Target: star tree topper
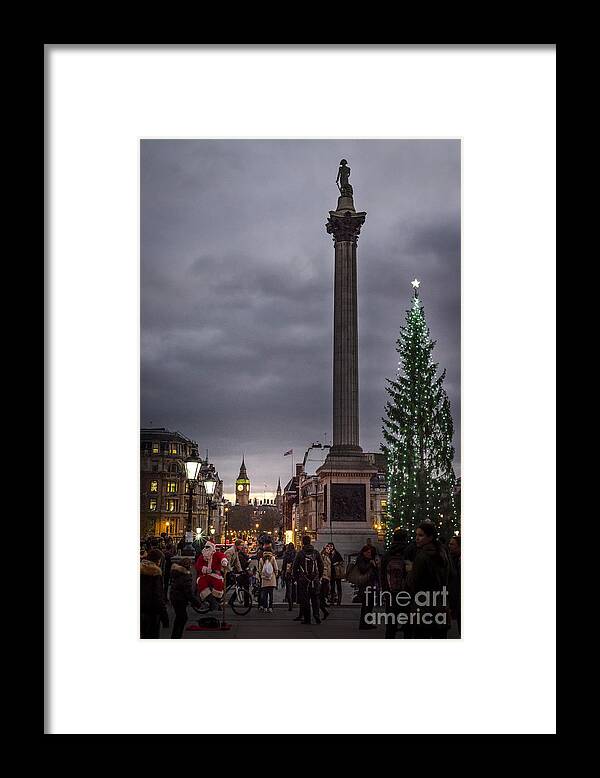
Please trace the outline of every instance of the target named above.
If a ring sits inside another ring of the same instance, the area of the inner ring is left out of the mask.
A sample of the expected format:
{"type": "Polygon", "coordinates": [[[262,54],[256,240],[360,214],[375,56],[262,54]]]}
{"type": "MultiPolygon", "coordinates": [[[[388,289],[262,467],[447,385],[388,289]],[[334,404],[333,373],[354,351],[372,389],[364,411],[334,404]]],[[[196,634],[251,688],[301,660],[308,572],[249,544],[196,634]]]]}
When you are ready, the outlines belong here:
{"type": "Polygon", "coordinates": [[[418,289],[419,291],[420,281],[416,278],[411,282],[413,289],[414,293],[413,304],[416,308],[420,306],[419,298],[419,294],[418,289]]]}

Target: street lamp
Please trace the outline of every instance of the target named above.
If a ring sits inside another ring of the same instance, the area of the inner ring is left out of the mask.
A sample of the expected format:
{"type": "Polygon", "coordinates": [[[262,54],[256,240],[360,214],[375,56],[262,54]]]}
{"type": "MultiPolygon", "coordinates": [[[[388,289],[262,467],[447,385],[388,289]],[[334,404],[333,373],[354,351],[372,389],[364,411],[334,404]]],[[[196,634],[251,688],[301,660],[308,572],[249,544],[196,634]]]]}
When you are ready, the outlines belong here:
{"type": "Polygon", "coordinates": [[[188,483],[188,512],[185,536],[185,543],[183,548],[193,553],[192,538],[192,517],[194,490],[201,461],[198,456],[191,454],[185,461],[186,475],[188,483]]]}
{"type": "Polygon", "coordinates": [[[212,473],[209,473],[208,477],[204,479],[203,483],[205,491],[207,495],[207,504],[208,508],[207,523],[207,535],[210,524],[210,515],[212,504],[212,496],[214,493],[217,482],[212,473]]]}
{"type": "Polygon", "coordinates": [[[224,504],[224,541],[226,545],[227,543],[227,538],[229,530],[228,523],[228,506],[224,504]]]}

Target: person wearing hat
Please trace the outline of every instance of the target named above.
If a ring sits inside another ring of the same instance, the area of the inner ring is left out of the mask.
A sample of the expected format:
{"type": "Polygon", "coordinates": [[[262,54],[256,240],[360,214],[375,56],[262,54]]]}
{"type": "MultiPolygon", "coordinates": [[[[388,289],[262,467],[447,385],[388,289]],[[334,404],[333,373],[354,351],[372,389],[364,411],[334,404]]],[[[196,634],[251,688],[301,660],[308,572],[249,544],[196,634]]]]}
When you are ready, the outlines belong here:
{"type": "Polygon", "coordinates": [[[196,560],[195,565],[198,574],[197,583],[197,592],[202,602],[207,602],[211,611],[218,609],[223,596],[224,588],[224,574],[228,567],[228,561],[224,553],[216,549],[216,544],[208,540],[196,560]]]}

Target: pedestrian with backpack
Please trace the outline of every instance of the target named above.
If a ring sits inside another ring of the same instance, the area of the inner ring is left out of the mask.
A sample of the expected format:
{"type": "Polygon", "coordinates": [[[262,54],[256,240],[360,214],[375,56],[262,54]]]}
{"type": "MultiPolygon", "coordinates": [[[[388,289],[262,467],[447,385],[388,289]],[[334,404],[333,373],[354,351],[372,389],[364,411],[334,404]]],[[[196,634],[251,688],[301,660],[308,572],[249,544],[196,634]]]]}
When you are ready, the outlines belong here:
{"type": "MultiPolygon", "coordinates": [[[[410,609],[410,600],[406,595],[407,583],[407,568],[404,553],[408,544],[408,532],[403,529],[396,529],[393,534],[391,545],[382,558],[380,569],[381,589],[381,599],[385,607],[386,621],[385,638],[395,638],[398,627],[398,617],[400,613],[408,613],[410,609]]],[[[407,619],[407,623],[400,627],[407,637],[410,630],[410,626],[407,619]]]]}
{"type": "Polygon", "coordinates": [[[270,544],[266,544],[263,550],[263,554],[259,564],[259,574],[261,581],[261,605],[258,610],[273,613],[273,593],[276,586],[278,566],[270,544]]]}
{"type": "Polygon", "coordinates": [[[320,624],[321,620],[319,616],[319,603],[320,581],[323,574],[323,560],[312,544],[310,536],[303,536],[302,541],[302,549],[297,555],[293,565],[293,574],[297,582],[298,590],[298,598],[300,605],[300,615],[294,620],[302,620],[302,624],[311,624],[311,609],[316,624],[320,624]]]}

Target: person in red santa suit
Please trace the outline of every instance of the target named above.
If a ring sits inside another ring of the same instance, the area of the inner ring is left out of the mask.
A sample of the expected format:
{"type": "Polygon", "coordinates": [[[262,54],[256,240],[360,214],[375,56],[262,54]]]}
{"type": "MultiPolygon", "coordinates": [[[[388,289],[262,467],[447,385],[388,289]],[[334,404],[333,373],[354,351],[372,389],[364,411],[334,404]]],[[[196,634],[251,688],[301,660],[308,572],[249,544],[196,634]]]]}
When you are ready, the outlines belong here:
{"type": "Polygon", "coordinates": [[[197,583],[197,594],[202,601],[208,603],[211,611],[219,608],[223,596],[224,586],[224,577],[228,565],[228,561],[224,553],[217,550],[215,544],[211,541],[207,541],[196,561],[195,566],[198,574],[197,583]]]}

